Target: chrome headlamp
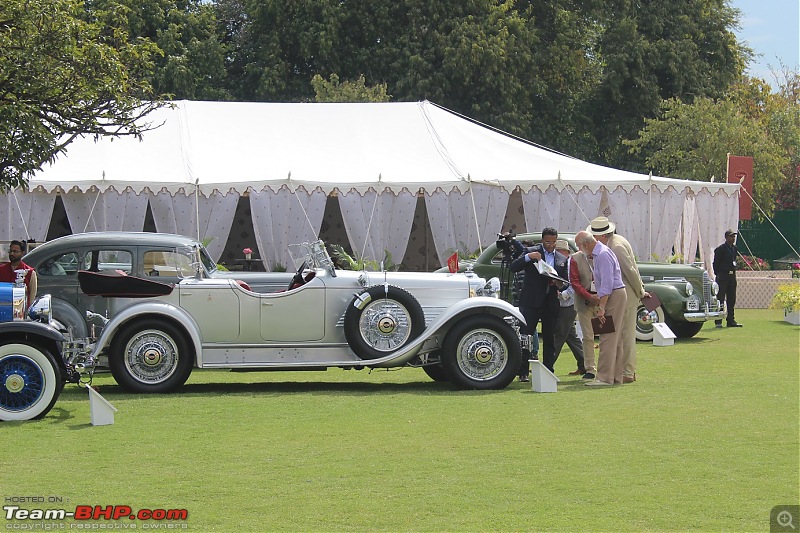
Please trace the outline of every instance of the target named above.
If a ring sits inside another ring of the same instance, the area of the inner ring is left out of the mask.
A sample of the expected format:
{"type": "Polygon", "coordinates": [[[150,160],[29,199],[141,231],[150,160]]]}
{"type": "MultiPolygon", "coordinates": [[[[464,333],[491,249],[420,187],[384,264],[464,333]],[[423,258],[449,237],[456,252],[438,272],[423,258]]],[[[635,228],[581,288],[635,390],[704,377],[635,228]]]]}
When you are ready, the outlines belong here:
{"type": "Polygon", "coordinates": [[[51,294],[46,294],[37,298],[30,307],[28,313],[29,316],[32,320],[48,324],[52,323],[52,311],[51,294]]]}

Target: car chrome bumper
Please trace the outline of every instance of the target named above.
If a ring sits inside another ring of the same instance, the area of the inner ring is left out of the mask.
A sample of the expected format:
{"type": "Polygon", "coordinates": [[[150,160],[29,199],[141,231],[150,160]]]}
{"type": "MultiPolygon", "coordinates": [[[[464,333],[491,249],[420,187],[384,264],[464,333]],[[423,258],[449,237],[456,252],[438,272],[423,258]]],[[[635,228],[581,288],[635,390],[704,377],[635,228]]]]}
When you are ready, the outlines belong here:
{"type": "Polygon", "coordinates": [[[684,319],[688,322],[701,322],[709,320],[719,320],[725,318],[726,314],[725,309],[717,311],[701,312],[684,313],[683,315],[684,319]]]}

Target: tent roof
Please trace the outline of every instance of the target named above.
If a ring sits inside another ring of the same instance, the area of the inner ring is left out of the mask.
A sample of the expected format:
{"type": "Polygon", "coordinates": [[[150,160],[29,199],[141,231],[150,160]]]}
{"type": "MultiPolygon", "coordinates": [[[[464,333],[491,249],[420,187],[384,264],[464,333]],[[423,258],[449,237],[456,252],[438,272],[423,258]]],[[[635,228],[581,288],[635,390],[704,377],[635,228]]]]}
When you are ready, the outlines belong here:
{"type": "Polygon", "coordinates": [[[630,191],[636,184],[646,190],[651,182],[663,191],[667,188],[735,192],[739,184],[711,183],[652,177],[593,164],[547,150],[461,117],[428,101],[405,103],[252,103],[181,101],[151,113],[145,120],[161,127],[145,132],[141,141],[132,137],[75,140],[52,165],[46,165],[30,182],[31,189],[41,186],[45,191],[98,188],[145,190],[193,191],[196,183],[204,194],[270,187],[276,191],[282,185],[345,191],[355,188],[362,193],[370,188],[432,192],[438,188],[467,190],[469,181],[502,185],[506,190],[571,186],[575,191],[585,186],[594,191],[605,185],[608,190],[621,186],[630,191]]]}

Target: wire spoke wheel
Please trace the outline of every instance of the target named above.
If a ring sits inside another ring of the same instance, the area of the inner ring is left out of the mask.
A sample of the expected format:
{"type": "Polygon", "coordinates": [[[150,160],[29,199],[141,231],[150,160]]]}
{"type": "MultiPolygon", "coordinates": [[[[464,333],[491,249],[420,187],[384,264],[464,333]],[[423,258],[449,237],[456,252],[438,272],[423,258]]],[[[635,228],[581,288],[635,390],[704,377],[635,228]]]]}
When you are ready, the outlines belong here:
{"type": "Polygon", "coordinates": [[[483,381],[496,377],[504,368],[508,359],[508,347],[502,337],[492,329],[482,328],[471,331],[468,335],[461,338],[456,349],[456,358],[459,367],[464,374],[476,380],[483,381]]]}
{"type": "Polygon", "coordinates": [[[0,420],[26,420],[42,418],[54,406],[63,386],[60,371],[53,357],[49,353],[29,344],[14,344],[0,346],[0,420]]]}
{"type": "Polygon", "coordinates": [[[132,323],[116,336],[113,342],[109,362],[114,379],[125,389],[135,392],[169,392],[181,386],[188,378],[193,367],[193,353],[183,331],[168,322],[150,319],[132,323]]]}
{"type": "Polygon", "coordinates": [[[350,347],[357,356],[365,360],[381,358],[399,350],[420,335],[425,327],[424,313],[419,303],[409,292],[394,286],[373,286],[354,297],[344,316],[344,333],[350,347]]]}
{"type": "Polygon", "coordinates": [[[125,347],[124,352],[125,366],[133,377],[140,381],[154,384],[163,382],[173,375],[176,370],[179,357],[178,350],[174,340],[163,332],[158,330],[144,330],[132,338],[125,347]]]}
{"type": "Polygon", "coordinates": [[[506,322],[495,316],[474,315],[464,318],[451,329],[446,336],[442,356],[442,366],[449,380],[458,387],[469,389],[502,389],[512,382],[520,366],[521,350],[519,340],[514,331],[506,322]]]}

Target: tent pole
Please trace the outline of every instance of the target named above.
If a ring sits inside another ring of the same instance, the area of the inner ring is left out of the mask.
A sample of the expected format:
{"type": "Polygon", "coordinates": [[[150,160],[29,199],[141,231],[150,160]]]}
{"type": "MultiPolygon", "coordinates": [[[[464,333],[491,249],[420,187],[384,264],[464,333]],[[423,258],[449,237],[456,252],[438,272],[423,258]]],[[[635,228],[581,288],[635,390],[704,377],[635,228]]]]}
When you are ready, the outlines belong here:
{"type": "Polygon", "coordinates": [[[197,240],[199,241],[201,240],[200,233],[199,209],[199,178],[197,178],[195,182],[195,193],[196,215],[196,224],[197,240]]]}
{"type": "Polygon", "coordinates": [[[31,237],[25,221],[25,217],[22,212],[16,193],[16,189],[12,189],[11,191],[15,201],[18,210],[19,218],[22,223],[24,229],[25,235],[25,240],[29,240],[31,237]]]}
{"type": "Polygon", "coordinates": [[[652,171],[650,171],[648,179],[649,186],[648,191],[648,217],[649,221],[648,226],[648,261],[652,260],[652,186],[653,188],[652,179],[652,171]]]}
{"type": "MultiPolygon", "coordinates": [[[[100,187],[98,187],[98,192],[89,214],[87,218],[86,224],[83,230],[83,233],[85,233],[91,220],[96,204],[99,198],[100,192],[100,187]]],[[[105,171],[103,171],[102,174],[102,178],[101,182],[105,180],[105,171]]],[[[104,230],[107,228],[103,228],[104,230]]]]}
{"type": "MultiPolygon", "coordinates": [[[[473,213],[476,229],[476,235],[478,240],[479,248],[481,255],[483,251],[482,248],[481,236],[479,224],[477,218],[477,212],[474,199],[474,192],[472,188],[472,181],[470,175],[468,174],[467,178],[473,211],[473,213]]],[[[466,253],[470,253],[469,249],[466,253]]]]}

